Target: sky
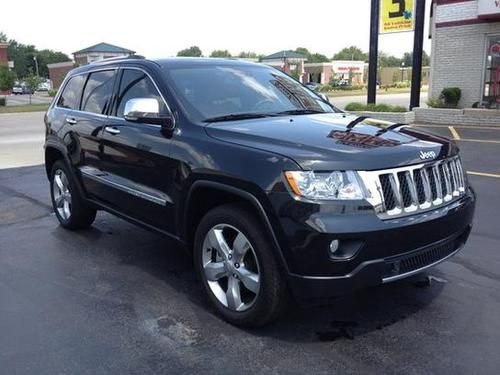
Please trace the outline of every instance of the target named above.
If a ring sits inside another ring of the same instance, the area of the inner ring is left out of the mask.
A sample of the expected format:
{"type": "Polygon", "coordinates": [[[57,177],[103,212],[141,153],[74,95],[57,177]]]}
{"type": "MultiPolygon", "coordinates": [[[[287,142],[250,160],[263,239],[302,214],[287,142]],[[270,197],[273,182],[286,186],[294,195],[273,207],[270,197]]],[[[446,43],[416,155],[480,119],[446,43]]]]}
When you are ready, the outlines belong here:
{"type": "MultiPolygon", "coordinates": [[[[94,0],[23,0],[20,4],[15,1],[2,1],[0,8],[0,28],[9,38],[25,44],[33,44],[39,49],[54,49],[68,54],[101,42],[106,42],[130,49],[149,58],[175,56],[178,51],[193,45],[198,45],[206,56],[216,49],[227,49],[234,55],[242,51],[250,51],[267,55],[284,49],[307,48],[312,52],[318,52],[330,57],[344,47],[355,45],[367,51],[369,47],[370,0],[291,1],[261,0],[219,0],[205,1],[183,0],[142,0],[138,1],[94,0]]],[[[413,33],[380,35],[379,50],[398,56],[413,49],[413,33]]],[[[424,50],[430,53],[430,41],[427,37],[428,18],[427,14],[424,50]]],[[[431,1],[427,0],[427,11],[428,15],[431,1]]]]}

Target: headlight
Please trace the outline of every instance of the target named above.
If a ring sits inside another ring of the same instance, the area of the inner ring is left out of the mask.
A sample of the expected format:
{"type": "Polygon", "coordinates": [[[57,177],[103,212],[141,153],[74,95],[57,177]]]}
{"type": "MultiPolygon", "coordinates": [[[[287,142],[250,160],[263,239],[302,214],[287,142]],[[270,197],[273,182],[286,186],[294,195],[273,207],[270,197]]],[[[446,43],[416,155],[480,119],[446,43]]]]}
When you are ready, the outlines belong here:
{"type": "Polygon", "coordinates": [[[287,181],[294,194],[300,197],[313,200],[355,200],[364,199],[365,196],[361,181],[357,173],[353,171],[347,171],[343,172],[337,171],[325,173],[316,173],[312,171],[301,172],[299,171],[287,171],[285,174],[287,181]]]}

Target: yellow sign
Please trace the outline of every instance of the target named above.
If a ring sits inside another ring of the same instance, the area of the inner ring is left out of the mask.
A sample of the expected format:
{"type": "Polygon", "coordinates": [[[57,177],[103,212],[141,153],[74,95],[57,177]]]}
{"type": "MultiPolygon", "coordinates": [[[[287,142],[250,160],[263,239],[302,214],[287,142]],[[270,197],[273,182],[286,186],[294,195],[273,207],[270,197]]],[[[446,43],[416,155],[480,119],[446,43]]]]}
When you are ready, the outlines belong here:
{"type": "Polygon", "coordinates": [[[401,32],[408,32],[414,30],[414,0],[381,0],[380,30],[381,34],[401,32]]]}

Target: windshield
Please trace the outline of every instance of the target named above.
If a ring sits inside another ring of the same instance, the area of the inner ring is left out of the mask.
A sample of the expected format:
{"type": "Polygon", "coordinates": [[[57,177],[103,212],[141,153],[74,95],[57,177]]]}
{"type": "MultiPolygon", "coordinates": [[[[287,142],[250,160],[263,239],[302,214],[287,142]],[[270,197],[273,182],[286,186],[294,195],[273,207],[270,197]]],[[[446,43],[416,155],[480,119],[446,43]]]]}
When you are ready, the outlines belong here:
{"type": "Polygon", "coordinates": [[[269,67],[257,65],[253,66],[241,66],[208,65],[164,69],[177,95],[189,113],[193,113],[198,121],[217,121],[234,120],[246,118],[285,115],[293,114],[298,115],[303,114],[337,112],[334,108],[312,92],[290,77],[275,69],[269,67]]]}

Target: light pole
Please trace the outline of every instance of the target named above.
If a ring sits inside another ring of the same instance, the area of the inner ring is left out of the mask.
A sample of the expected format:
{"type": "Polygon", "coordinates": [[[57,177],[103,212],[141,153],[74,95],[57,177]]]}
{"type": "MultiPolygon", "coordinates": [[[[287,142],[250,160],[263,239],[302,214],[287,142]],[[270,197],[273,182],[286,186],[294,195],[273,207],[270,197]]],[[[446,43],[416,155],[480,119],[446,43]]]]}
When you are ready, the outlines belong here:
{"type": "Polygon", "coordinates": [[[36,75],[38,78],[39,74],[39,68],[37,58],[36,54],[35,56],[34,54],[33,59],[35,63],[36,75]]]}
{"type": "Polygon", "coordinates": [[[405,62],[402,62],[401,65],[401,82],[405,81],[404,80],[404,76],[405,62]]]}

